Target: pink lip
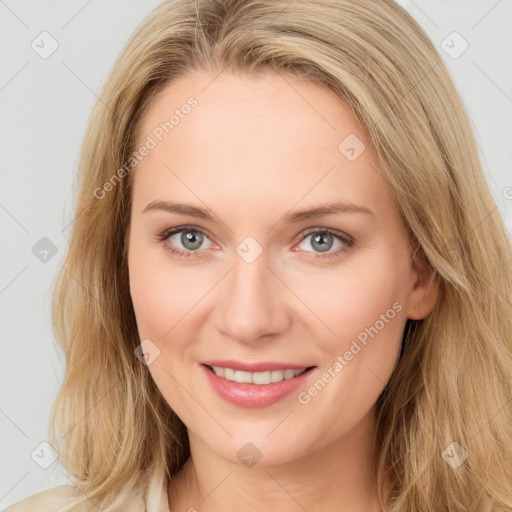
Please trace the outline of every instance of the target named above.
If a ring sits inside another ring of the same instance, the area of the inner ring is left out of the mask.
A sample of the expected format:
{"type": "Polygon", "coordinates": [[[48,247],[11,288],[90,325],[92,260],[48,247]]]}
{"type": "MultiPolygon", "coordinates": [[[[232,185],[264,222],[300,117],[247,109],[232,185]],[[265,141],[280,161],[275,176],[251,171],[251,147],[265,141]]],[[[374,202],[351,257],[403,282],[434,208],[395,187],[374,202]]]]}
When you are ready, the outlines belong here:
{"type": "Polygon", "coordinates": [[[296,369],[303,369],[313,365],[306,364],[300,365],[293,363],[265,362],[251,363],[247,363],[231,360],[210,360],[206,361],[201,361],[202,364],[226,368],[230,368],[236,370],[252,372],[252,373],[257,372],[277,370],[296,369]]]}
{"type": "MultiPolygon", "coordinates": [[[[215,392],[227,401],[237,406],[251,408],[261,408],[269,406],[279,401],[302,385],[309,378],[310,374],[314,372],[316,368],[311,368],[298,376],[278,382],[262,385],[243,383],[239,383],[225,379],[216,375],[202,363],[200,367],[215,392]]],[[[216,364],[212,366],[222,366],[228,362],[223,362],[223,364],[216,364]]],[[[231,365],[226,367],[233,368],[231,365]]],[[[288,365],[286,368],[291,369],[288,365]]]]}

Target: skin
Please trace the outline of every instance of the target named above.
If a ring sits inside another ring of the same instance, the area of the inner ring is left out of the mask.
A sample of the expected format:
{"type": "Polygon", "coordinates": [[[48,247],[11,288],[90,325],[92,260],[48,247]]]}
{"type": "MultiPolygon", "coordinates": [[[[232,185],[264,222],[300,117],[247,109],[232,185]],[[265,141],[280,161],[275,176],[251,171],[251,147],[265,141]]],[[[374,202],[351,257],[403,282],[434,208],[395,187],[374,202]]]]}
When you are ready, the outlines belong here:
{"type": "Polygon", "coordinates": [[[141,145],[153,130],[192,95],[199,103],[135,168],[128,257],[130,290],[141,340],[149,338],[161,352],[148,368],[161,393],[188,428],[192,456],[167,487],[171,512],[195,508],[202,511],[258,510],[291,511],[302,510],[379,511],[375,483],[371,476],[375,422],[375,403],[390,378],[398,358],[406,320],[425,318],[433,309],[440,289],[425,265],[414,266],[405,231],[368,135],[342,100],[318,84],[271,73],[254,76],[222,73],[219,77],[197,70],[166,86],[139,125],[138,139],[141,145]],[[402,308],[308,404],[300,404],[295,391],[274,405],[258,409],[243,408],[227,402],[212,390],[199,367],[199,360],[228,358],[244,361],[279,361],[318,366],[300,392],[308,389],[351,345],[356,336],[375,323],[396,302],[402,308]],[[344,200],[371,209],[374,214],[336,213],[294,223],[281,222],[287,212],[344,200]],[[327,240],[328,253],[346,247],[337,257],[324,260],[313,236],[300,237],[306,228],[330,229],[350,235],[355,241],[351,247],[334,238],[327,240]],[[183,202],[209,209],[215,221],[158,210],[142,212],[150,202],[160,200],[183,202]],[[207,232],[199,249],[183,244],[180,232],[160,242],[157,237],[167,229],[187,225],[202,228],[207,232]],[[249,235],[262,247],[262,254],[250,264],[237,254],[236,247],[249,235]],[[355,134],[367,148],[352,162],[337,147],[350,134],[355,134]],[[236,454],[249,441],[262,453],[256,465],[247,468],[236,454]],[[171,246],[194,254],[188,258],[170,254],[171,246]]]}

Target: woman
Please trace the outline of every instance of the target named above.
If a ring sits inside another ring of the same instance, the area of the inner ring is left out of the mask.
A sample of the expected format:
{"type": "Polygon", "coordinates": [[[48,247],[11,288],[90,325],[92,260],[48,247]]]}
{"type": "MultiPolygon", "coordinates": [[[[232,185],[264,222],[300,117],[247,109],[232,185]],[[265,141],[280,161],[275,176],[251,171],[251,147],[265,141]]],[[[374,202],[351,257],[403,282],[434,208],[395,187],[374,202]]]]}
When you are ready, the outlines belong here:
{"type": "Polygon", "coordinates": [[[45,490],[10,507],[8,512],[105,509],[129,511],[236,510],[497,511],[512,508],[511,245],[483,175],[471,124],[444,64],[428,37],[406,11],[390,0],[205,1],[171,0],[162,3],[135,32],[116,64],[95,107],[83,145],[79,179],[80,190],[69,251],[54,294],[54,322],[67,362],[65,380],[52,410],[51,442],[77,486],[45,490]]]}

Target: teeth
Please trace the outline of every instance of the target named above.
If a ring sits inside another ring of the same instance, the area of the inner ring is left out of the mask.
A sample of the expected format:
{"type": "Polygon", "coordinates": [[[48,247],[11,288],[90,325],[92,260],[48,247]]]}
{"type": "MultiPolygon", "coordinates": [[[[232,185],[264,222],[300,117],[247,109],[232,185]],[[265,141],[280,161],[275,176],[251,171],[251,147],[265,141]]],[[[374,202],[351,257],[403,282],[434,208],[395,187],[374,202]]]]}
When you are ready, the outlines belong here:
{"type": "Polygon", "coordinates": [[[240,383],[251,383],[261,385],[263,385],[281,381],[286,379],[290,379],[303,373],[307,370],[305,368],[295,370],[291,369],[283,370],[278,370],[259,372],[250,372],[235,370],[235,369],[212,366],[212,368],[215,374],[228,380],[240,383]]]}

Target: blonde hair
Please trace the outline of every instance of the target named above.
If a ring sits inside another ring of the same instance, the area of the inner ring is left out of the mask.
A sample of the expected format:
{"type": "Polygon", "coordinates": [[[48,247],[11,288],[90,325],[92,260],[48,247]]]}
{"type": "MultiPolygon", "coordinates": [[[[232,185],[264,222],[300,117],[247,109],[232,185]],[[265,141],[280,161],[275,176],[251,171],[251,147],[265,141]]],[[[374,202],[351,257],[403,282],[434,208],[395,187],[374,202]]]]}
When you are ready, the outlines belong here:
{"type": "Polygon", "coordinates": [[[78,198],[68,253],[56,283],[52,305],[55,331],[66,358],[66,375],[51,413],[50,440],[78,487],[99,505],[111,504],[121,492],[146,484],[139,477],[158,468],[170,477],[178,471],[190,454],[186,429],[159,392],[146,367],[133,354],[140,343],[127,280],[127,244],[133,172],[128,172],[98,198],[98,191],[123,167],[136,148],[138,123],[164,86],[193,70],[257,73],[264,70],[286,73],[324,85],[346,102],[371,136],[411,241],[440,281],[440,297],[432,313],[421,321],[409,320],[401,360],[377,403],[376,469],[381,502],[386,511],[497,511],[512,508],[512,314],[512,247],[483,174],[472,125],[444,63],[422,28],[405,10],[391,0],[245,0],[168,0],[159,5],[136,30],[117,60],[93,110],[84,139],[78,173],[78,198]],[[456,441],[469,456],[455,470],[440,454],[453,448],[456,441]],[[392,484],[389,494],[382,484],[388,476],[392,484]]]}

